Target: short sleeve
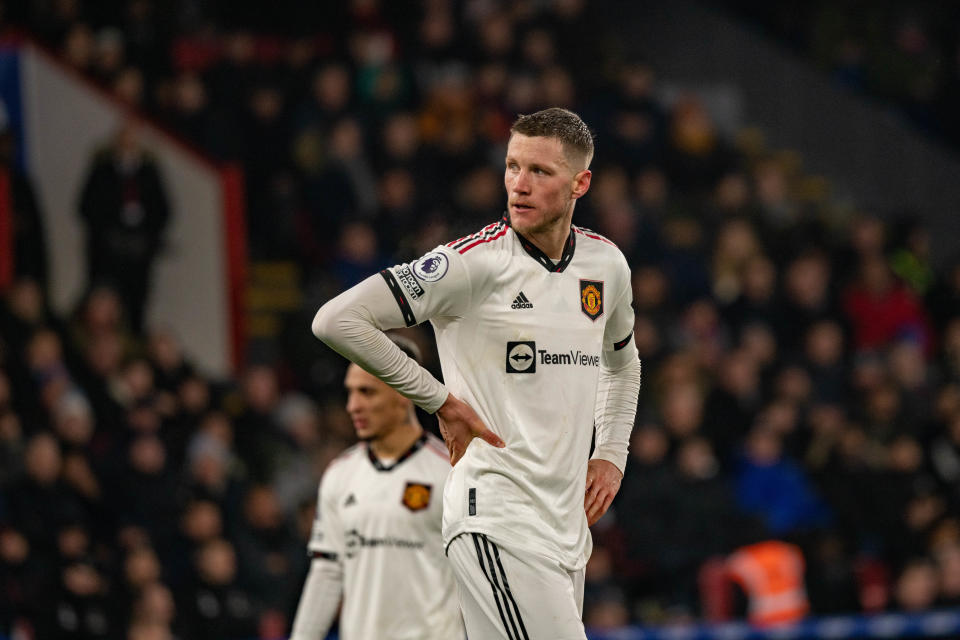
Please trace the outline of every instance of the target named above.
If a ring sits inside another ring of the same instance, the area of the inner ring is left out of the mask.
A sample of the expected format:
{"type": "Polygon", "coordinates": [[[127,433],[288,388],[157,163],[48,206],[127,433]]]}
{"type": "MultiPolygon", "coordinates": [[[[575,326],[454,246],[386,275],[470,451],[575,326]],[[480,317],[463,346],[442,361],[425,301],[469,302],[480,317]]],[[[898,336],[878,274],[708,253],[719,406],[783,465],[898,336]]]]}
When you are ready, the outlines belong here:
{"type": "Polygon", "coordinates": [[[308,545],[308,552],[315,557],[325,557],[332,560],[340,559],[343,549],[343,529],[340,523],[334,487],[335,483],[333,478],[328,472],[323,478],[319,487],[316,514],[312,526],[310,539],[308,545]]]}
{"type": "Polygon", "coordinates": [[[460,316],[470,308],[472,293],[470,268],[462,256],[446,247],[441,245],[412,262],[398,265],[381,271],[381,275],[386,282],[402,314],[406,326],[412,326],[440,316],[460,316]]]}

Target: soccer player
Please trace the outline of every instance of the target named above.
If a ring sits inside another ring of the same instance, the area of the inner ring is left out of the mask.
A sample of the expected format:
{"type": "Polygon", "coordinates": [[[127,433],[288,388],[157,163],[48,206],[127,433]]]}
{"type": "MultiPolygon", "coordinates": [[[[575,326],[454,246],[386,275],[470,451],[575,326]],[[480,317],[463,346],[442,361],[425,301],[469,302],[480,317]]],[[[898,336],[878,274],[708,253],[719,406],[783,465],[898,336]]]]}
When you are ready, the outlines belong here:
{"type": "MultiPolygon", "coordinates": [[[[342,600],[339,630],[341,640],[393,639],[462,640],[465,632],[458,607],[455,582],[444,553],[441,537],[442,492],[450,467],[445,447],[439,439],[425,431],[418,422],[412,402],[353,363],[346,373],[347,408],[360,442],[336,458],[326,470],[320,484],[317,515],[308,547],[313,559],[294,621],[291,640],[321,640],[325,638],[342,600]]],[[[420,361],[419,352],[412,342],[392,337],[405,357],[420,361]]]]}
{"type": "Polygon", "coordinates": [[[590,189],[593,140],[589,129],[575,113],[555,107],[518,118],[511,130],[503,172],[509,209],[502,219],[471,235],[438,247],[414,262],[386,269],[324,304],[312,322],[315,335],[437,417],[454,466],[444,492],[443,537],[457,580],[461,608],[470,639],[585,639],[581,618],[585,564],[593,547],[588,527],[606,511],[622,480],[640,383],[640,364],[634,342],[630,271],[623,254],[607,239],[571,224],[575,203],[590,189]],[[393,346],[382,329],[414,325],[427,319],[434,325],[445,385],[393,346]]]}

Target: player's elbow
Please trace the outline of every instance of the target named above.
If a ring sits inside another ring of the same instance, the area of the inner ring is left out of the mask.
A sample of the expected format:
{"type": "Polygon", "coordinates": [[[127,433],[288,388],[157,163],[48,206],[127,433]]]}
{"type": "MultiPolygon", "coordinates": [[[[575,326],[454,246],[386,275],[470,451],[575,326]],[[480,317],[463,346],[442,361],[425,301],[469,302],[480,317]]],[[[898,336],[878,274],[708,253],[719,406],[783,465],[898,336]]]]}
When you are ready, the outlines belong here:
{"type": "Polygon", "coordinates": [[[328,302],[322,306],[316,313],[311,325],[312,332],[317,338],[328,344],[333,337],[335,332],[335,314],[331,304],[328,302]]]}

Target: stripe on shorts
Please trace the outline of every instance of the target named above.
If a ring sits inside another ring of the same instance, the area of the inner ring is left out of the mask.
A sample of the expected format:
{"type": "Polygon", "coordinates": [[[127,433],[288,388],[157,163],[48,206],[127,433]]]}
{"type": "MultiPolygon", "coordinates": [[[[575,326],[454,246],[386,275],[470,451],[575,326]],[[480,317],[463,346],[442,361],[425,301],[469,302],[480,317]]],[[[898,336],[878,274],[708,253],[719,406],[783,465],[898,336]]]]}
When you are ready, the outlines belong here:
{"type": "Polygon", "coordinates": [[[520,614],[518,606],[512,594],[500,557],[498,548],[493,542],[488,540],[486,536],[481,534],[484,542],[493,548],[494,556],[502,578],[503,586],[506,597],[512,606],[524,640],[530,640],[520,614]]]}
{"type": "MultiPolygon", "coordinates": [[[[480,546],[480,539],[477,533],[471,533],[477,554],[479,564],[482,571],[490,583],[496,605],[507,636],[508,640],[519,640],[518,636],[514,635],[516,632],[515,627],[513,635],[511,632],[511,626],[507,621],[500,598],[497,585],[491,575],[495,577],[494,570],[491,563],[490,572],[488,572],[484,562],[484,556],[480,546]]],[[[504,601],[504,606],[507,606],[509,612],[509,607],[504,601]]]]}

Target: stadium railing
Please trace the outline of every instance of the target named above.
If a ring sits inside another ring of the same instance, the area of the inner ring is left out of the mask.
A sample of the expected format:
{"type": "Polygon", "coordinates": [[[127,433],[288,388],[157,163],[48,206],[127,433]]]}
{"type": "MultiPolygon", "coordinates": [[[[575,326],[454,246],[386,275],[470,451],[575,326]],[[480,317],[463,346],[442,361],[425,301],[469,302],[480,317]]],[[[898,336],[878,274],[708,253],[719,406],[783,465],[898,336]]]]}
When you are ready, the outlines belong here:
{"type": "Polygon", "coordinates": [[[879,639],[890,638],[939,638],[960,636],[960,609],[944,609],[918,613],[890,613],[871,615],[839,615],[808,618],[795,625],[766,629],[760,629],[741,621],[721,624],[687,625],[656,627],[630,627],[612,631],[587,633],[590,640],[797,640],[801,639],[822,640],[841,640],[849,638],[879,639]]]}
{"type": "MultiPolygon", "coordinates": [[[[909,638],[943,638],[960,636],[960,608],[935,610],[919,613],[888,613],[872,615],[839,615],[808,618],[795,625],[766,629],[757,628],[742,621],[721,624],[681,625],[657,627],[627,627],[610,631],[588,631],[589,640],[822,640],[909,638]]],[[[338,640],[337,634],[330,634],[326,640],[338,640]]],[[[0,640],[12,640],[7,636],[0,634],[0,640]]]]}

